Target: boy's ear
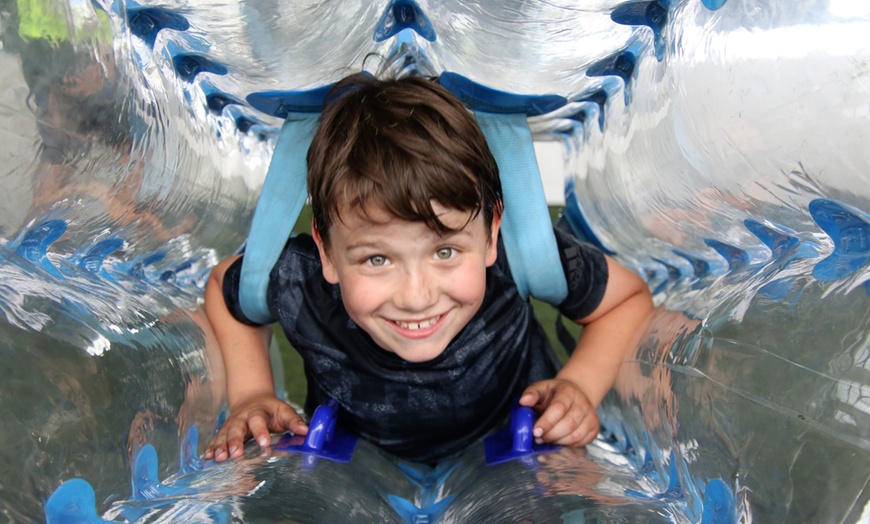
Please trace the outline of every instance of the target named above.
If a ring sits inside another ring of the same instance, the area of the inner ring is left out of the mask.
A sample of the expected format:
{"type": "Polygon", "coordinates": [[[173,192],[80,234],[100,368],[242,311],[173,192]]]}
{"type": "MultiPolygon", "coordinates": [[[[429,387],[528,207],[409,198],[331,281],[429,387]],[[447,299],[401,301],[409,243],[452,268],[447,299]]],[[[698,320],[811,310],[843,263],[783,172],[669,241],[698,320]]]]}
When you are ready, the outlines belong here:
{"type": "Polygon", "coordinates": [[[501,210],[495,210],[493,214],[489,242],[487,246],[486,259],[486,266],[488,267],[493,265],[497,258],[497,250],[498,238],[502,214],[501,210]]]}
{"type": "Polygon", "coordinates": [[[325,280],[331,284],[338,284],[339,280],[335,266],[331,260],[326,247],[316,226],[312,223],[312,236],[317,246],[322,265],[322,272],[325,280]]]}

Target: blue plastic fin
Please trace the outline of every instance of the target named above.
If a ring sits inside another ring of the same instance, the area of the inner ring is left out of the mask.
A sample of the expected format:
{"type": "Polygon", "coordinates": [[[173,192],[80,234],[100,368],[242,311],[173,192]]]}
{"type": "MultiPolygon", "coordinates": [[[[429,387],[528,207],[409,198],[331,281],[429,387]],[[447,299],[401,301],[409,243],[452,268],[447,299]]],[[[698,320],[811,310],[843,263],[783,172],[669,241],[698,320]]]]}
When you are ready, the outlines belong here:
{"type": "Polygon", "coordinates": [[[472,109],[481,112],[503,114],[522,114],[526,116],[536,116],[546,114],[556,110],[566,105],[567,99],[559,95],[528,95],[512,93],[491,88],[475,82],[470,79],[456,73],[444,72],[439,76],[439,83],[472,109]]]}
{"type": "Polygon", "coordinates": [[[186,432],[179,451],[179,459],[180,473],[185,474],[200,470],[202,469],[202,463],[199,458],[197,451],[199,439],[198,427],[194,424],[186,432]]]}
{"type": "Polygon", "coordinates": [[[336,426],[339,408],[338,402],[331,398],[327,402],[317,407],[309,424],[309,430],[306,436],[295,435],[288,433],[284,434],[275,445],[274,450],[300,453],[313,457],[318,457],[337,462],[346,463],[351,460],[358,438],[336,426]]]}
{"type": "Polygon", "coordinates": [[[416,2],[412,0],[392,0],[385,10],[372,37],[375,42],[382,42],[406,29],[411,29],[430,42],[434,42],[437,38],[435,29],[431,22],[416,2]]]}
{"type": "Polygon", "coordinates": [[[689,253],[675,248],[672,252],[688,261],[691,265],[695,278],[699,279],[703,279],[709,276],[714,270],[713,264],[699,255],[689,253]]]}
{"type": "Polygon", "coordinates": [[[490,466],[529,456],[559,450],[560,446],[549,444],[536,444],[533,437],[534,419],[534,411],[530,408],[516,404],[512,410],[509,427],[499,431],[484,439],[484,448],[486,463],[490,466]]]}
{"type": "Polygon", "coordinates": [[[131,33],[145,41],[149,47],[153,47],[155,43],[158,32],[163,29],[170,29],[178,31],[186,31],[190,26],[189,22],[182,16],[167,9],[156,7],[149,7],[127,6],[127,21],[131,33]]]}
{"type": "Polygon", "coordinates": [[[96,512],[95,494],[91,485],[86,480],[75,478],[65,482],[54,491],[45,504],[44,510],[47,524],[103,524],[113,522],[100,518],[96,512]]]}
{"type": "Polygon", "coordinates": [[[724,6],[727,2],[727,0],[702,0],[702,4],[708,9],[713,10],[717,10],[724,6]]]}
{"type": "Polygon", "coordinates": [[[228,71],[226,66],[212,60],[206,56],[198,53],[180,53],[172,57],[173,65],[179,77],[186,81],[190,82],[200,73],[209,73],[217,75],[226,75],[228,71]]]}
{"type": "Polygon", "coordinates": [[[572,234],[580,240],[592,244],[611,256],[617,254],[605,246],[599,237],[597,236],[589,222],[577,196],[575,189],[575,183],[572,176],[566,181],[565,194],[565,206],[562,216],[567,223],[572,234]]]}
{"type": "Polygon", "coordinates": [[[245,99],[248,104],[255,109],[264,113],[284,119],[290,118],[293,113],[320,113],[326,97],[334,85],[330,84],[315,89],[304,91],[268,91],[251,93],[245,99]]]}
{"type": "Polygon", "coordinates": [[[142,280],[147,280],[147,272],[149,268],[162,261],[166,256],[167,252],[159,249],[158,251],[147,253],[135,259],[127,266],[126,273],[131,277],[142,280]]]}
{"type": "Polygon", "coordinates": [[[631,51],[624,51],[601,60],[590,66],[587,70],[586,75],[590,77],[616,76],[623,80],[627,90],[631,82],[637,62],[637,57],[635,53],[631,51]]]}
{"type": "Polygon", "coordinates": [[[156,449],[150,444],[145,444],[138,452],[134,458],[132,476],[132,500],[148,501],[178,495],[191,494],[193,490],[164,485],[158,478],[158,459],[156,449]]]}
{"type": "Polygon", "coordinates": [[[404,522],[419,524],[433,524],[439,522],[453,500],[454,496],[450,495],[432,504],[421,507],[406,499],[396,495],[388,494],[387,499],[404,522]]]}
{"type": "Polygon", "coordinates": [[[835,247],[832,253],[813,268],[813,276],[820,281],[831,281],[846,277],[855,273],[870,262],[870,215],[860,210],[839,202],[825,199],[815,199],[809,205],[809,210],[814,220],[833,240],[835,247]]]}
{"type": "Polygon", "coordinates": [[[620,24],[638,26],[644,25],[650,27],[653,33],[653,41],[657,59],[662,61],[666,48],[666,44],[663,30],[668,21],[668,0],[653,0],[647,1],[625,3],[616,7],[611,14],[611,19],[615,22],[620,24]]]}
{"type": "Polygon", "coordinates": [[[474,112],[499,167],[503,190],[505,208],[501,224],[502,235],[511,270],[520,293],[524,298],[531,296],[552,304],[560,304],[567,295],[567,286],[537,164],[531,135],[525,114],[502,114],[474,112]]]}
{"type": "Polygon", "coordinates": [[[737,271],[743,269],[750,264],[752,260],[749,252],[745,249],[715,239],[705,238],[704,243],[713,249],[727,261],[730,271],[737,271]]]}
{"type": "Polygon", "coordinates": [[[789,256],[795,246],[801,242],[792,229],[776,224],[769,225],[752,219],[746,219],[743,224],[751,233],[761,240],[764,244],[772,252],[772,258],[776,259],[789,256]]]}
{"type": "Polygon", "coordinates": [[[47,257],[47,249],[67,231],[67,222],[60,219],[52,219],[35,226],[26,233],[14,249],[16,253],[32,263],[41,267],[50,274],[58,278],[63,279],[61,272],[47,257]]]}
{"type": "Polygon", "coordinates": [[[306,181],[307,177],[306,155],[318,123],[319,113],[294,113],[289,115],[281,130],[251,226],[241,270],[239,299],[242,310],[247,318],[261,324],[271,323],[273,319],[266,302],[266,294],[270,272],[290,235],[307,197],[306,181]]]}
{"type": "Polygon", "coordinates": [[[705,489],[701,524],[734,524],[736,521],[736,511],[734,495],[728,485],[722,479],[714,479],[709,481],[705,489]]]}
{"type": "Polygon", "coordinates": [[[122,248],[124,243],[123,239],[116,237],[110,237],[100,241],[87,249],[87,250],[76,263],[84,269],[94,274],[105,276],[104,261],[107,256],[122,248]]]}

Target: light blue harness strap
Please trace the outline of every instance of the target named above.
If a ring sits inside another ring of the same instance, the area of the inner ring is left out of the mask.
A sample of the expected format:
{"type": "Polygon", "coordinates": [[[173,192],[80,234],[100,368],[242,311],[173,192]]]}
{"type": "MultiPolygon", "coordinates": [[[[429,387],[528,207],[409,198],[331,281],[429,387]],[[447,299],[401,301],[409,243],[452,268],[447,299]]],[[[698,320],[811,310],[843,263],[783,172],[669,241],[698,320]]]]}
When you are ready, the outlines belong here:
{"type": "Polygon", "coordinates": [[[318,123],[319,113],[290,113],[280,132],[260,197],[253,217],[241,270],[239,297],[241,308],[246,317],[257,323],[266,324],[274,321],[267,305],[266,296],[270,273],[292,231],[307,197],[306,181],[307,175],[306,155],[318,123]]]}
{"type": "Polygon", "coordinates": [[[531,296],[555,305],[561,303],[567,295],[567,285],[556,242],[535,154],[530,130],[525,113],[494,113],[475,111],[476,119],[484,134],[499,168],[503,191],[505,208],[502,220],[501,231],[511,270],[521,295],[525,298],[531,296]]]}

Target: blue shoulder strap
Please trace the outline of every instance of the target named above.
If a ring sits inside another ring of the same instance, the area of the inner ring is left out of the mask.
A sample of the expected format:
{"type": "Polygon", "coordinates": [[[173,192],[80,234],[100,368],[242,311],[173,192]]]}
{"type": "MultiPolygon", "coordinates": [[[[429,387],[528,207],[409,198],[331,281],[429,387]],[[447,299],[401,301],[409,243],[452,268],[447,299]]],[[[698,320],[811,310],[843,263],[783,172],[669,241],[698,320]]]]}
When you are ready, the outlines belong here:
{"type": "Polygon", "coordinates": [[[525,298],[532,296],[556,306],[567,297],[567,285],[546,201],[526,115],[517,113],[500,114],[475,111],[475,115],[499,167],[504,199],[504,211],[502,219],[502,236],[512,273],[520,294],[525,298]]]}
{"type": "Polygon", "coordinates": [[[455,73],[442,73],[440,83],[475,111],[475,115],[499,168],[505,208],[502,220],[502,236],[512,273],[520,293],[525,298],[531,296],[555,305],[561,303],[567,295],[567,286],[544,193],[527,117],[548,113],[566,104],[566,99],[557,95],[525,95],[509,93],[489,88],[455,73]]]}
{"type": "Polygon", "coordinates": [[[267,305],[266,296],[270,273],[290,235],[307,197],[306,179],[307,175],[306,155],[318,123],[319,113],[290,113],[282,126],[251,225],[241,269],[239,297],[241,309],[248,319],[265,325],[274,321],[267,305]]]}

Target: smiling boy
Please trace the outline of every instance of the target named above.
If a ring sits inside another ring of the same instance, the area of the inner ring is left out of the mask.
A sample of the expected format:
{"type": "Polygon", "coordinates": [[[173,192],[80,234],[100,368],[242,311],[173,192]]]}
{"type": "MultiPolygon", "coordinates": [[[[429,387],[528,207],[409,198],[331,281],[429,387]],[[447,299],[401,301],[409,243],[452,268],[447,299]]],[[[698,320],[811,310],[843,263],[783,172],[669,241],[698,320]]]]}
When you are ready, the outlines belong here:
{"type": "MultiPolygon", "coordinates": [[[[426,79],[379,80],[357,74],[338,83],[328,99],[308,154],[308,186],[313,214],[312,234],[290,238],[271,274],[267,293],[270,310],[303,358],[308,387],[307,413],[331,396],[340,404],[339,425],[404,459],[431,463],[457,453],[502,425],[515,399],[540,413],[534,431],[537,440],[565,445],[587,445],[599,432],[595,409],[613,383],[622,359],[652,307],[648,289],[636,275],[593,248],[555,231],[570,291],[559,311],[585,326],[583,336],[565,366],[561,368],[527,300],[520,297],[498,235],[503,208],[498,168],[471,113],[445,89],[426,79]]],[[[241,456],[243,440],[252,435],[262,447],[269,444],[269,432],[308,432],[302,418],[285,402],[275,396],[268,356],[271,327],[251,324],[238,307],[239,256],[218,263],[206,288],[206,310],[220,345],[226,369],[230,417],[206,449],[205,458],[220,461],[241,456]]]]}

